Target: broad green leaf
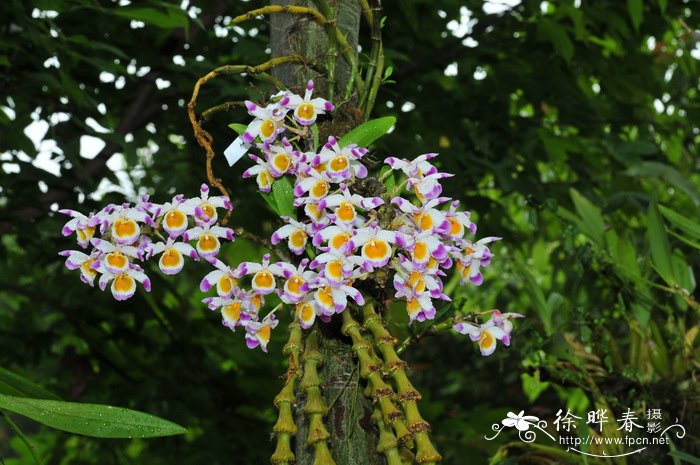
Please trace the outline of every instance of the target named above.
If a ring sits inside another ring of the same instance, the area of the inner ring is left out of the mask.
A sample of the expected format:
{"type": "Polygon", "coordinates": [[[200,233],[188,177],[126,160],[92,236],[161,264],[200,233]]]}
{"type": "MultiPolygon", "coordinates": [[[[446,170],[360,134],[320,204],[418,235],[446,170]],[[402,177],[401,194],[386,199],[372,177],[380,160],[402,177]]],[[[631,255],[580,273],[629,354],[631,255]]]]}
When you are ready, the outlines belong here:
{"type": "Polygon", "coordinates": [[[667,0],[658,0],[658,4],[660,9],[662,13],[665,13],[666,8],[667,4],[667,0]]]}
{"type": "Polygon", "coordinates": [[[245,131],[247,129],[247,125],[236,123],[232,123],[228,125],[228,127],[234,130],[238,135],[242,135],[245,131]]]}
{"type": "Polygon", "coordinates": [[[182,28],[186,28],[188,24],[188,18],[184,12],[181,14],[173,9],[169,9],[167,13],[155,8],[122,7],[114,9],[107,10],[115,15],[138,21],[154,26],[165,29],[182,28]]]}
{"type": "Polygon", "coordinates": [[[634,29],[638,31],[643,20],[643,0],[627,0],[627,7],[634,29]]]}
{"type": "Polygon", "coordinates": [[[318,151],[319,143],[319,134],[318,125],[314,123],[310,128],[312,133],[313,145],[313,151],[316,152],[318,151]]]}
{"type": "Polygon", "coordinates": [[[600,246],[604,245],[605,238],[604,231],[604,222],[601,214],[600,209],[574,189],[570,189],[570,194],[577,212],[583,221],[580,224],[581,230],[600,246]]]}
{"type": "Polygon", "coordinates": [[[541,18],[538,22],[538,35],[543,38],[550,41],[557,52],[566,62],[570,61],[574,53],[574,46],[565,29],[562,25],[555,21],[545,18],[541,18]]]}
{"type": "Polygon", "coordinates": [[[658,207],[663,216],[676,226],[691,236],[696,239],[700,239],[700,224],[660,204],[658,207]]]}
{"type": "Polygon", "coordinates": [[[670,245],[668,239],[662,218],[656,203],[654,200],[650,205],[647,215],[647,232],[650,245],[652,261],[659,275],[670,285],[674,284],[676,281],[674,277],[673,271],[670,245]]]}
{"type": "Polygon", "coordinates": [[[391,116],[370,120],[353,129],[343,136],[338,142],[341,148],[351,144],[356,144],[361,147],[367,147],[374,141],[387,133],[396,122],[396,118],[391,116]]]}
{"type": "Polygon", "coordinates": [[[128,409],[103,405],[70,402],[9,396],[0,394],[0,408],[25,416],[53,428],[72,433],[81,434],[94,437],[111,438],[156,437],[182,434],[186,432],[184,428],[176,424],[148,414],[128,409]]]}
{"type": "Polygon", "coordinates": [[[272,194],[277,206],[277,211],[280,216],[286,216],[295,217],[296,209],[293,204],[294,199],[293,186],[288,177],[284,176],[275,181],[272,186],[272,194]]]}
{"type": "Polygon", "coordinates": [[[22,397],[30,397],[46,399],[60,399],[56,395],[38,385],[30,380],[3,368],[0,368],[0,394],[3,394],[22,397]]]}

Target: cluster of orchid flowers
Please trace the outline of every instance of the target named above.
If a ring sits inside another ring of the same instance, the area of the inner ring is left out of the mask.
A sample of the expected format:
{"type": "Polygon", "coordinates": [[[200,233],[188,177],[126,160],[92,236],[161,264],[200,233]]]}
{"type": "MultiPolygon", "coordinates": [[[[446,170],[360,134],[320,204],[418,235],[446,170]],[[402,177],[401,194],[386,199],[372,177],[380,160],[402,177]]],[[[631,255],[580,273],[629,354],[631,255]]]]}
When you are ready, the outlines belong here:
{"type": "MultiPolygon", "coordinates": [[[[82,280],[90,284],[100,272],[99,286],[103,289],[111,281],[111,290],[117,300],[131,297],[137,280],[149,291],[150,284],[141,267],[132,261],[145,260],[160,254],[159,265],[164,274],[177,273],[182,267],[184,255],[208,260],[216,269],[205,276],[199,288],[205,293],[214,287],[217,296],[203,299],[210,309],[221,311],[223,324],[233,330],[240,326],[245,328],[247,347],[266,349],[272,330],[279,324],[274,312],[283,304],[294,305],[296,319],[303,329],[310,328],[317,320],[326,321],[347,308],[349,299],[362,306],[366,299],[356,285],[358,281],[371,280],[378,269],[391,269],[396,299],[404,300],[410,322],[432,320],[436,314],[436,302],[451,300],[443,291],[443,279],[453,267],[463,283],[482,284],[482,267],[488,266],[493,255],[487,245],[500,238],[488,236],[475,242],[465,237],[477,232],[468,212],[459,210],[459,202],[443,196],[440,180],[453,175],[440,172],[430,161],[438,154],[424,154],[410,161],[389,156],[385,161],[392,170],[404,175],[405,180],[384,197],[363,197],[356,181],[369,175],[361,160],[368,150],[353,144],[343,146],[331,135],[319,151],[302,151],[293,143],[307,136],[318,115],[333,111],[333,104],[321,98],[312,98],[313,82],[309,82],[304,97],[285,92],[278,94],[264,107],[246,100],[247,111],[254,118],[240,137],[248,150],[255,149],[259,155],[249,154],[255,165],[242,173],[244,178],[255,176],[260,191],[268,193],[277,179],[287,175],[294,179],[294,202],[299,217],[281,216],[285,224],[272,234],[271,243],[275,246],[283,242],[294,256],[291,260],[272,263],[269,253],[259,262],[243,262],[233,268],[216,258],[221,238],[233,239],[233,230],[216,225],[218,208],[232,208],[226,197],[208,197],[208,187],[202,186],[201,197],[187,200],[179,196],[163,206],[150,203],[146,197],[134,207],[111,205],[89,217],[73,211],[62,211],[73,217],[64,228],[64,234],[77,233],[80,246],[94,245],[91,253],[64,251],[68,268],[80,268],[82,280]],[[276,294],[282,303],[264,317],[259,317],[267,296],[276,294]],[[157,243],[151,238],[162,229],[168,237],[157,243]],[[98,225],[103,239],[92,238],[98,225]],[[411,195],[412,200],[401,196],[402,191],[411,195]],[[150,228],[148,235],[142,232],[144,226],[150,228]],[[188,243],[197,239],[196,248],[188,243]]],[[[488,323],[458,322],[453,328],[477,342],[484,356],[494,352],[497,340],[508,346],[512,325],[509,319],[522,315],[494,311],[488,323]]]]}

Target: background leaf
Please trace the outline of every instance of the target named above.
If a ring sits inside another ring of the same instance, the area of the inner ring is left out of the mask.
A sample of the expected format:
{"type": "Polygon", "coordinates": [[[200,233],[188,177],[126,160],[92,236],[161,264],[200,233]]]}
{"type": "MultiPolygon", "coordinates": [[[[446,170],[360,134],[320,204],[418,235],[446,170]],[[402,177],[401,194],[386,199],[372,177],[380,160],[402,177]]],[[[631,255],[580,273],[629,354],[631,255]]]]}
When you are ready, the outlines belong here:
{"type": "Polygon", "coordinates": [[[367,147],[376,140],[387,133],[396,122],[396,118],[392,116],[370,120],[356,127],[339,139],[338,143],[341,148],[351,144],[356,144],[361,147],[367,147]]]}

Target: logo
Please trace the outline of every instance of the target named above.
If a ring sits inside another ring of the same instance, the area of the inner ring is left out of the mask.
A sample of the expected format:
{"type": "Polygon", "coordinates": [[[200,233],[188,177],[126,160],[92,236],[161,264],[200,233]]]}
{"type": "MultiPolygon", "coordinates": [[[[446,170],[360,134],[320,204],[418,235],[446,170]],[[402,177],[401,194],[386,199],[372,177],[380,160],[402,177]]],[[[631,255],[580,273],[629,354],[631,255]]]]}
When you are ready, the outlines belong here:
{"type": "Polygon", "coordinates": [[[491,436],[485,435],[486,440],[492,441],[505,430],[515,429],[521,441],[525,443],[531,443],[538,439],[538,434],[563,447],[569,452],[594,457],[609,458],[626,456],[640,453],[649,447],[669,445],[670,441],[669,435],[674,435],[678,439],[682,439],[686,433],[684,427],[678,423],[678,419],[672,424],[665,426],[661,409],[649,409],[641,420],[634,411],[628,408],[617,420],[609,418],[607,408],[588,411],[585,422],[587,430],[582,427],[579,434],[578,427],[584,424],[584,418],[574,415],[568,408],[565,414],[560,408],[551,426],[547,421],[531,415],[525,415],[524,409],[518,413],[508,412],[506,417],[499,423],[493,423],[492,430],[496,433],[491,436]],[[552,429],[556,429],[557,437],[553,435],[552,429]]]}

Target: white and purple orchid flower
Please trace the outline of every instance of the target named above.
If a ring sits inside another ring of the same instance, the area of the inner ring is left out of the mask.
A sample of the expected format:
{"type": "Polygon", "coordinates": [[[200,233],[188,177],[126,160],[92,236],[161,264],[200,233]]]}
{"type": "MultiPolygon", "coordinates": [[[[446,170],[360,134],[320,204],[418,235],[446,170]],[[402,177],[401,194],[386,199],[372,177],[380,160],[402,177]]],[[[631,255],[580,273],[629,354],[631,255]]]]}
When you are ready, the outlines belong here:
{"type": "Polygon", "coordinates": [[[314,87],[314,81],[308,81],[305,93],[303,97],[293,94],[289,96],[289,101],[287,105],[293,112],[294,119],[300,124],[304,126],[312,125],[316,120],[318,115],[333,111],[335,107],[329,102],[322,98],[311,98],[314,87]]]}

